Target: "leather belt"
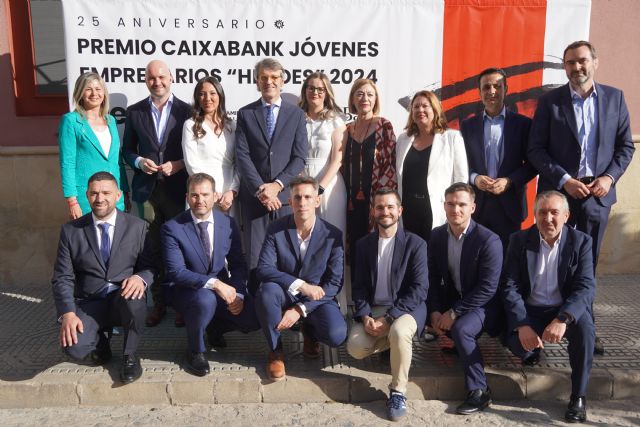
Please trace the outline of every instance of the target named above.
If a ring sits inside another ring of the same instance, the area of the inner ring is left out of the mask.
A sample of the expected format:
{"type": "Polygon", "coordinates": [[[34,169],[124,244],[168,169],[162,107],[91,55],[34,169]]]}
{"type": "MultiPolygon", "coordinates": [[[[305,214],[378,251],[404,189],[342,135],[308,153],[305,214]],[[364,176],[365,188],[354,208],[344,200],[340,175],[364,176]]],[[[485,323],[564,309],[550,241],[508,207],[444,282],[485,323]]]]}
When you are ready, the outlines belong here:
{"type": "Polygon", "coordinates": [[[577,180],[586,185],[591,184],[595,179],[595,177],[591,176],[587,176],[589,177],[585,177],[577,178],[577,180]]]}

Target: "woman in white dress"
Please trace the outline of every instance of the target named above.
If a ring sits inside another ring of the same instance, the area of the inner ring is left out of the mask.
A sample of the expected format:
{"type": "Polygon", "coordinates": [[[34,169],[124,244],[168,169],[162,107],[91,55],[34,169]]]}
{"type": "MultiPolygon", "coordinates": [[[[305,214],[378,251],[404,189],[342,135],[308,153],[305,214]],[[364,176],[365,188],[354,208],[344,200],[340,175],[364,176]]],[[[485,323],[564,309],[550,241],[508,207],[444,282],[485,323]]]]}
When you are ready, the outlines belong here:
{"type": "Polygon", "coordinates": [[[215,77],[210,76],[202,79],[196,85],[194,92],[194,108],[192,118],[185,121],[183,129],[182,142],[185,166],[189,175],[202,172],[211,175],[215,181],[216,192],[219,199],[216,205],[222,211],[237,217],[236,213],[237,207],[234,202],[239,186],[239,178],[235,164],[235,123],[227,115],[225,105],[225,95],[222,86],[215,77]]]}
{"type": "Polygon", "coordinates": [[[308,76],[302,86],[299,106],[305,111],[307,120],[307,133],[309,141],[309,151],[306,160],[305,173],[318,181],[322,192],[321,204],[319,208],[319,216],[340,229],[343,233],[343,241],[346,230],[346,191],[343,179],[339,171],[343,157],[342,148],[342,140],[345,127],[340,108],[337,106],[332,88],[328,78],[324,73],[317,72],[308,76]]]}

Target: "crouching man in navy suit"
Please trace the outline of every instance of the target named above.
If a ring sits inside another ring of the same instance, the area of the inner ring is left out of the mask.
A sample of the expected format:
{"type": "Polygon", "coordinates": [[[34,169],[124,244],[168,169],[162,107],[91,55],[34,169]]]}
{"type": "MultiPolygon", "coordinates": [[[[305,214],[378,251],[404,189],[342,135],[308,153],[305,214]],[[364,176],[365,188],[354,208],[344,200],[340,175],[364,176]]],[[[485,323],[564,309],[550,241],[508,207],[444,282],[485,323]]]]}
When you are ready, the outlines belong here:
{"type": "Polygon", "coordinates": [[[187,200],[190,208],[164,224],[161,229],[162,248],[166,267],[167,301],[184,316],[187,333],[189,350],[187,359],[186,370],[194,375],[203,376],[209,373],[209,365],[204,355],[205,348],[204,335],[207,328],[212,346],[218,343],[225,346],[222,334],[232,330],[247,332],[259,329],[252,300],[246,291],[247,269],[242,251],[240,233],[235,221],[230,216],[213,210],[215,185],[214,179],[204,172],[190,175],[187,182],[187,200]]]}
{"type": "Polygon", "coordinates": [[[503,257],[502,243],[497,235],[470,218],[475,209],[473,186],[463,183],[455,183],[445,191],[445,211],[448,222],[432,231],[429,248],[429,278],[430,286],[428,300],[431,325],[438,335],[446,334],[451,336],[464,365],[465,383],[468,394],[466,399],[456,410],[458,414],[467,415],[484,409],[492,402],[477,338],[485,331],[495,336],[498,316],[501,312],[501,304],[496,294],[501,272],[503,257]]]}
{"type": "Polygon", "coordinates": [[[153,260],[145,221],[116,209],[116,203],[121,196],[115,177],[107,172],[97,172],[89,178],[87,193],[92,212],[62,226],[52,282],[57,312],[61,324],[60,342],[64,350],[71,358],[93,365],[101,365],[109,361],[112,355],[109,342],[110,332],[113,326],[120,325],[124,327],[124,346],[120,380],[124,383],[133,382],[143,374],[136,352],[142,336],[146,311],[145,292],[146,285],[152,283],[157,270],[153,260]]]}
{"type": "Polygon", "coordinates": [[[290,197],[289,202],[294,214],[285,216],[273,222],[268,228],[257,266],[257,277],[260,283],[256,296],[256,310],[270,349],[267,372],[270,379],[277,381],[285,378],[285,367],[280,334],[301,319],[303,320],[304,354],[308,357],[319,357],[319,341],[334,348],[346,341],[347,327],[336,299],[343,282],[344,253],[341,230],[316,216],[316,209],[320,206],[319,185],[313,177],[295,177],[289,182],[290,197]]]}
{"type": "Polygon", "coordinates": [[[397,224],[402,213],[401,198],[396,190],[381,188],[374,195],[373,215],[377,230],[358,240],[355,279],[352,285],[352,297],[355,305],[354,320],[347,343],[347,350],[352,357],[359,359],[390,349],[391,375],[390,396],[387,402],[387,416],[395,422],[406,414],[406,400],[405,396],[412,357],[412,343],[414,335],[421,334],[426,322],[427,312],[425,302],[428,291],[427,243],[415,234],[406,232],[397,224]]]}
{"type": "Polygon", "coordinates": [[[568,350],[571,369],[572,391],[570,402],[564,418],[569,422],[584,422],[586,418],[586,404],[585,397],[593,359],[593,349],[595,338],[595,328],[591,311],[596,287],[593,270],[592,241],[590,236],[565,225],[569,217],[569,204],[567,198],[557,190],[537,194],[534,205],[536,225],[512,235],[508,249],[501,285],[501,292],[507,316],[510,335],[507,343],[515,355],[522,358],[525,365],[534,365],[538,362],[540,350],[544,347],[544,342],[557,343],[565,336],[569,342],[568,350]]]}

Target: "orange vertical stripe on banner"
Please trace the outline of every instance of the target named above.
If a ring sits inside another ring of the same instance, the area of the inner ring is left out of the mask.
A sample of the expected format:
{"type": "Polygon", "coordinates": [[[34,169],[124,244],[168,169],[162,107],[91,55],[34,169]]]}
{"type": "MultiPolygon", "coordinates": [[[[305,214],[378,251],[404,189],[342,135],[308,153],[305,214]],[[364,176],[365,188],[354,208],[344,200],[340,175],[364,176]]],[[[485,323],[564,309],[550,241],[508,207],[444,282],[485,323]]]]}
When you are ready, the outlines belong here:
{"type": "MultiPolygon", "coordinates": [[[[477,75],[484,69],[490,67],[499,67],[505,69],[508,75],[508,84],[507,105],[530,117],[534,114],[536,104],[532,94],[534,89],[542,85],[546,12],[546,1],[538,0],[445,0],[443,48],[442,83],[441,95],[443,106],[453,127],[458,127],[460,121],[472,114],[482,110],[478,92],[477,75]]],[[[529,205],[529,215],[522,227],[527,227],[533,224],[532,201],[535,194],[535,181],[528,183],[527,194],[529,205]]]]}

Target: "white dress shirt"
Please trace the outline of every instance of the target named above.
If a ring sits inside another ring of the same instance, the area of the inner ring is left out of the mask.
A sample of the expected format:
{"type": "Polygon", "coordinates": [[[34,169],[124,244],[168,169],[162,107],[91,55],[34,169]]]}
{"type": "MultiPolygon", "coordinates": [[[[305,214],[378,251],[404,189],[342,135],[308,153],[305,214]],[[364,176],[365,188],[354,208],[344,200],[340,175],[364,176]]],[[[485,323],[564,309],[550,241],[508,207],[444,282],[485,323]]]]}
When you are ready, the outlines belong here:
{"type": "Polygon", "coordinates": [[[558,280],[558,257],[560,244],[562,237],[562,231],[552,247],[540,236],[540,247],[536,263],[536,268],[531,285],[531,292],[526,302],[528,305],[549,307],[562,305],[563,299],[559,289],[558,280]]]}

